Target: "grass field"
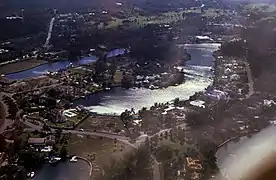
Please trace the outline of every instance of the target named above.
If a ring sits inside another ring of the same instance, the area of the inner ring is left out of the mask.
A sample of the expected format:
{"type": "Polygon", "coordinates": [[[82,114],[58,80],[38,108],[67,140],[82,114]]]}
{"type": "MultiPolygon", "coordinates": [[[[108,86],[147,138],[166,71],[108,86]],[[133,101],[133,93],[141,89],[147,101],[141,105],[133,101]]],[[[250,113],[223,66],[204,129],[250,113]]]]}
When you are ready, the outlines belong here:
{"type": "Polygon", "coordinates": [[[129,152],[132,150],[130,147],[126,147],[125,145],[118,142],[114,144],[114,140],[108,139],[104,139],[96,137],[86,136],[81,136],[73,135],[73,137],[72,135],[68,144],[68,150],[70,154],[75,154],[89,159],[91,154],[95,154],[96,155],[95,162],[99,167],[103,167],[109,165],[111,159],[119,160],[123,158],[125,153],[129,152]]]}
{"type": "Polygon", "coordinates": [[[0,66],[0,74],[4,74],[16,72],[26,70],[40,65],[45,63],[47,62],[42,60],[30,59],[32,60],[28,60],[20,62],[9,64],[2,66],[0,66]]]}
{"type": "MultiPolygon", "coordinates": [[[[131,22],[130,26],[134,27],[132,26],[142,27],[148,24],[169,24],[173,22],[178,22],[176,21],[182,20],[186,18],[184,14],[184,17],[183,14],[192,13],[201,13],[201,11],[198,7],[198,9],[190,10],[174,11],[163,13],[159,15],[151,16],[139,16],[141,15],[134,16],[124,19],[113,18],[113,20],[108,22],[108,25],[104,27],[102,25],[102,28],[115,28],[121,25],[123,25],[123,21],[125,20],[129,20],[131,22]]],[[[202,15],[202,16],[209,17],[216,17],[225,13],[230,13],[228,12],[224,12],[224,11],[220,9],[216,9],[210,8],[206,10],[205,11],[202,15]]]]}
{"type": "Polygon", "coordinates": [[[170,147],[170,148],[175,150],[179,150],[179,152],[186,152],[189,147],[193,147],[185,143],[182,146],[179,141],[174,142],[174,141],[169,140],[171,139],[164,139],[157,144],[160,146],[165,146],[170,147]]]}
{"type": "Polygon", "coordinates": [[[123,76],[123,73],[120,71],[116,71],[114,77],[114,81],[116,84],[120,84],[123,76]]]}

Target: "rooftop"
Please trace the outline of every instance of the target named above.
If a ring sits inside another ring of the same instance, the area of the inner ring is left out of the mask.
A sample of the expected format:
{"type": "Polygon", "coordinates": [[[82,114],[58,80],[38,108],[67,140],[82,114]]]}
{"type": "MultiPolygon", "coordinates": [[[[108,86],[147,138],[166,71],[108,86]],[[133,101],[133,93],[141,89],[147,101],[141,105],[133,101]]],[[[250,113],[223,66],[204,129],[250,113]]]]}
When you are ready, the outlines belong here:
{"type": "Polygon", "coordinates": [[[44,138],[29,138],[28,143],[29,144],[45,144],[46,139],[44,138]]]}

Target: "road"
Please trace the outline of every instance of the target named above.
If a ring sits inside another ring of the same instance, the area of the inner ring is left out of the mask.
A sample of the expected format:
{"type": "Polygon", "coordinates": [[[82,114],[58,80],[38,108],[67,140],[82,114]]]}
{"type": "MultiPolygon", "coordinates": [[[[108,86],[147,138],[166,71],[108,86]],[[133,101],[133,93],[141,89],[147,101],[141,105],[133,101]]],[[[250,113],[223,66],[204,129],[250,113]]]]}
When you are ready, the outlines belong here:
{"type": "MultiPolygon", "coordinates": [[[[62,130],[62,133],[65,134],[69,134],[69,133],[73,134],[86,135],[100,137],[111,139],[117,139],[117,140],[132,146],[133,147],[135,146],[127,141],[131,140],[130,139],[129,137],[123,136],[118,135],[114,134],[99,132],[84,131],[76,130],[62,130]]],[[[36,125],[26,120],[25,121],[21,121],[30,128],[26,128],[25,131],[31,131],[38,130],[42,130],[43,127],[39,125],[36,125]]],[[[55,132],[55,129],[51,129],[51,132],[55,132]]]]}
{"type": "Polygon", "coordinates": [[[37,90],[41,90],[49,88],[53,88],[54,87],[63,85],[64,83],[63,82],[61,83],[53,84],[46,86],[41,87],[32,89],[27,91],[23,91],[16,93],[12,94],[12,95],[16,94],[19,95],[20,94],[32,92],[37,90]]]}
{"type": "Polygon", "coordinates": [[[7,127],[11,127],[13,125],[14,121],[12,119],[8,119],[6,118],[8,114],[8,108],[9,108],[3,101],[3,95],[6,94],[4,95],[11,97],[9,98],[13,98],[10,96],[12,95],[2,92],[0,94],[0,107],[3,114],[0,115],[0,118],[2,115],[2,121],[4,121],[0,128],[0,134],[1,134],[6,131],[7,127]]]}
{"type": "MultiPolygon", "coordinates": [[[[148,138],[150,139],[152,137],[156,135],[160,135],[161,133],[168,132],[172,129],[171,128],[169,129],[162,130],[155,134],[151,136],[145,135],[147,134],[142,135],[136,139],[136,141],[134,144],[129,142],[131,140],[129,137],[112,134],[108,133],[96,132],[85,131],[75,130],[62,130],[62,133],[65,134],[72,133],[70,134],[86,135],[100,137],[111,139],[116,139],[119,141],[136,149],[148,138]]],[[[163,172],[162,173],[161,163],[157,161],[155,157],[153,156],[152,155],[153,162],[152,166],[153,170],[153,179],[156,180],[161,180],[163,172]]],[[[42,130],[42,126],[40,125],[36,125],[31,123],[26,120],[22,122],[29,127],[31,128],[26,128],[25,131],[31,131],[38,130],[42,130]]],[[[185,128],[186,126],[185,122],[184,124],[178,125],[177,127],[185,128]]],[[[56,129],[51,129],[52,132],[56,131],[54,130],[56,129]]]]}
{"type": "Polygon", "coordinates": [[[248,63],[246,61],[245,65],[247,73],[248,82],[249,90],[248,94],[246,95],[246,99],[250,98],[254,93],[253,83],[254,83],[253,81],[252,72],[250,67],[248,63]]]}
{"type": "Polygon", "coordinates": [[[52,33],[54,23],[55,19],[55,17],[53,17],[50,22],[48,33],[45,44],[44,43],[44,47],[47,47],[50,41],[52,33]]]}

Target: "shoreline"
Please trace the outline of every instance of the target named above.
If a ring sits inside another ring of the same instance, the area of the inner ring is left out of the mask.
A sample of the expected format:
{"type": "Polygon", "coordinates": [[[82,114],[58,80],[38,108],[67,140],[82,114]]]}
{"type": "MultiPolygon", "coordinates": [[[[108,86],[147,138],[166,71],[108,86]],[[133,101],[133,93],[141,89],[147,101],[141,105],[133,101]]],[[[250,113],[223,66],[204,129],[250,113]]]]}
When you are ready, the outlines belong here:
{"type": "MultiPolygon", "coordinates": [[[[30,65],[30,66],[24,69],[20,70],[7,73],[4,74],[7,75],[18,73],[21,72],[35,68],[36,68],[43,65],[51,63],[54,63],[62,61],[68,61],[65,59],[61,59],[59,60],[55,60],[51,61],[41,60],[44,61],[43,63],[33,66],[30,65]]],[[[15,63],[10,63],[13,64],[20,63],[22,62],[13,62],[15,63]]],[[[7,64],[8,65],[4,65],[0,67],[0,68],[2,67],[4,67],[11,64],[7,64]]],[[[25,62],[25,61],[21,61],[24,62],[25,62]]],[[[25,60],[27,61],[29,60],[25,60]]]]}
{"type": "MultiPolygon", "coordinates": [[[[45,61],[40,63],[36,65],[33,65],[32,67],[32,63],[25,68],[23,68],[20,70],[11,71],[7,73],[0,73],[2,74],[6,75],[4,76],[17,73],[21,72],[34,68],[44,65],[48,63],[48,61],[41,60],[41,61],[45,61]]],[[[3,68],[7,67],[6,66],[19,64],[22,63],[28,63],[26,62],[31,60],[25,60],[27,61],[16,62],[8,64],[1,66],[0,65],[0,69],[3,68]]]]}
{"type": "Polygon", "coordinates": [[[29,67],[25,69],[12,72],[7,73],[4,75],[8,75],[21,72],[34,68],[47,64],[47,62],[40,64],[35,66],[29,67]]]}
{"type": "Polygon", "coordinates": [[[89,165],[89,175],[88,180],[90,180],[92,175],[93,167],[92,163],[87,159],[83,157],[79,156],[76,156],[76,158],[81,160],[85,162],[89,165]]]}
{"type": "MultiPolygon", "coordinates": [[[[211,80],[210,84],[203,89],[195,92],[188,97],[184,99],[180,99],[180,100],[185,102],[186,103],[190,101],[188,100],[192,97],[198,96],[198,93],[205,92],[206,92],[206,88],[215,86],[216,76],[215,72],[214,72],[212,73],[211,74],[211,80]]],[[[183,82],[180,84],[176,84],[165,87],[161,87],[154,89],[152,89],[144,87],[133,87],[129,89],[132,89],[132,90],[139,89],[143,89],[151,91],[162,90],[172,87],[176,87],[187,84],[186,77],[183,82]]],[[[120,114],[111,112],[107,113],[93,112],[93,108],[91,109],[90,107],[95,105],[91,105],[87,106],[83,106],[92,114],[94,114],[102,116],[119,116],[120,114]]],[[[219,48],[215,48],[217,49],[212,52],[213,61],[211,65],[210,66],[211,69],[216,69],[216,59],[215,52],[219,50],[219,48]]],[[[72,102],[74,107],[79,106],[79,105],[83,105],[83,103],[81,104],[80,103],[76,104],[77,103],[74,103],[80,99],[86,100],[85,99],[92,95],[99,93],[99,92],[96,93],[92,93],[85,96],[85,98],[81,98],[81,97],[73,101],[72,102]]],[[[209,45],[222,45],[218,43],[203,43],[199,44],[193,43],[192,46],[193,44],[198,45],[204,45],[202,46],[209,45]]],[[[109,91],[113,90],[114,89],[119,87],[117,85],[116,87],[112,87],[109,91]]],[[[169,103],[173,102],[174,99],[171,100],[166,102],[169,103]]],[[[148,108],[152,107],[154,104],[153,102],[153,104],[147,107],[148,108]]],[[[192,61],[190,60],[186,61],[184,62],[187,62],[192,61]]],[[[128,89],[124,89],[123,87],[124,90],[128,90],[128,89]]],[[[105,91],[100,91],[100,92],[104,92],[105,91]]],[[[186,73],[184,72],[184,74],[188,74],[186,73]]],[[[121,114],[123,112],[122,110],[121,114]]],[[[131,108],[130,106],[129,109],[131,108]]],[[[138,108],[137,110],[139,110],[138,108]]]]}

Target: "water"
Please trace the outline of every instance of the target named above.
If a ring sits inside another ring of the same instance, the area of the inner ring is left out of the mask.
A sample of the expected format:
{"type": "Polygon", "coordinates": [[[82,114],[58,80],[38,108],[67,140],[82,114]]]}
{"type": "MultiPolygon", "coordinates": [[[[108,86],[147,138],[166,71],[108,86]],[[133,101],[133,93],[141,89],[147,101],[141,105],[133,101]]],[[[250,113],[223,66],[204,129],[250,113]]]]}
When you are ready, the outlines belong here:
{"type": "Polygon", "coordinates": [[[134,109],[138,110],[144,107],[148,107],[152,106],[155,102],[162,103],[168,102],[178,98],[185,100],[187,99],[196,92],[202,91],[212,83],[212,74],[210,70],[214,63],[212,53],[219,48],[220,44],[187,44],[183,45],[188,51],[192,57],[191,61],[187,62],[187,66],[183,67],[185,72],[189,73],[189,74],[185,83],[178,86],[174,86],[163,89],[152,90],[146,89],[129,89],[115,88],[111,91],[98,93],[76,101],[74,105],[83,105],[92,112],[100,114],[119,114],[126,109],[134,108],[134,109]]]}
{"type": "MultiPolygon", "coordinates": [[[[55,62],[51,63],[51,62],[26,70],[14,73],[8,74],[5,76],[9,79],[16,80],[20,80],[28,78],[30,78],[45,74],[48,72],[53,71],[57,71],[61,69],[64,69],[71,64],[73,65],[77,65],[88,64],[94,62],[98,59],[96,56],[91,56],[89,57],[81,58],[80,60],[76,60],[70,61],[68,60],[55,62]]],[[[125,53],[125,49],[117,49],[110,51],[107,56],[108,58],[113,57],[124,54],[125,53]]]]}
{"type": "Polygon", "coordinates": [[[38,170],[35,175],[33,179],[36,180],[87,180],[89,176],[89,165],[85,162],[80,160],[79,159],[77,163],[63,162],[58,163],[56,166],[52,166],[48,164],[43,166],[43,168],[38,170]]]}

